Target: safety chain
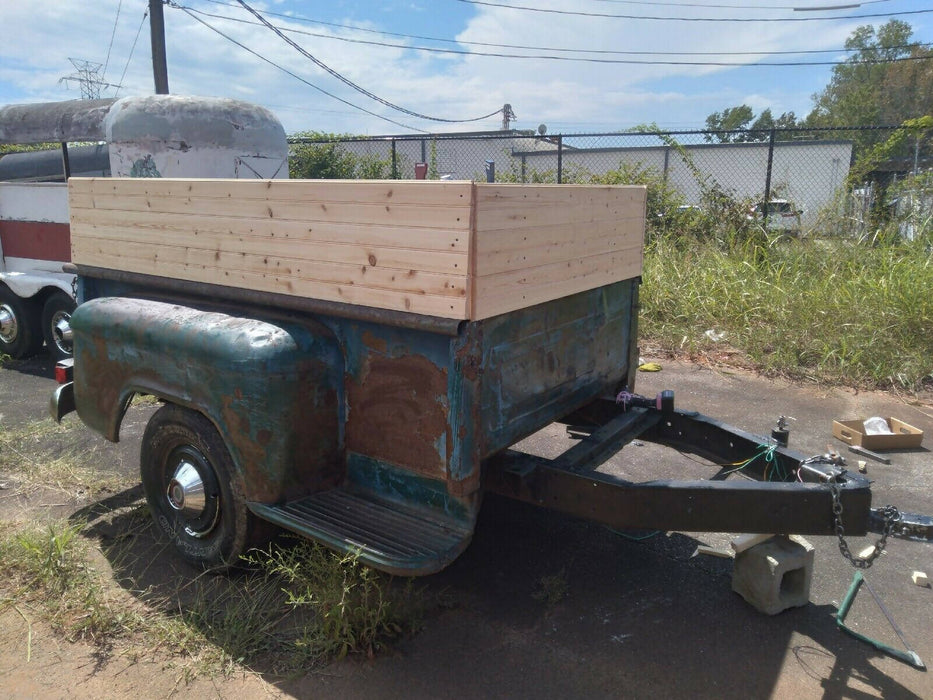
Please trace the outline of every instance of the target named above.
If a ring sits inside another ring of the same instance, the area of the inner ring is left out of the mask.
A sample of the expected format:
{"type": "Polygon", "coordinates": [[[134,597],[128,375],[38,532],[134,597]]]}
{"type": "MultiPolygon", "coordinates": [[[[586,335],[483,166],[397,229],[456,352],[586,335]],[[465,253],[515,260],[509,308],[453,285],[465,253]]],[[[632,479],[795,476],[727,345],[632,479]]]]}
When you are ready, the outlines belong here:
{"type": "Polygon", "coordinates": [[[839,541],[839,549],[845,559],[858,569],[868,569],[883,552],[885,548],[887,539],[894,529],[895,524],[902,518],[896,507],[891,505],[885,506],[880,509],[884,525],[881,536],[876,542],[870,555],[863,559],[853,556],[845,539],[845,532],[842,521],[843,507],[840,496],[841,489],[838,483],[833,479],[828,482],[833,501],[832,505],[835,527],[835,532],[839,541]]]}

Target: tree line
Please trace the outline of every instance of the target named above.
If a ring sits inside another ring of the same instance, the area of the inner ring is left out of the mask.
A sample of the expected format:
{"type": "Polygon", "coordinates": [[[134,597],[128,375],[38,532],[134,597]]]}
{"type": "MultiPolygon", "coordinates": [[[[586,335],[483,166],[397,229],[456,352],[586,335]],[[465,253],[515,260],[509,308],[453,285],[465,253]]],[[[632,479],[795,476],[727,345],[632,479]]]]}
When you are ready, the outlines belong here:
{"type": "MultiPolygon", "coordinates": [[[[771,129],[811,129],[831,127],[878,126],[897,126],[908,120],[933,113],[933,50],[913,40],[913,30],[910,24],[893,18],[877,29],[869,25],[858,27],[846,41],[845,48],[851,53],[846,61],[833,67],[830,81],[823,90],[813,95],[813,108],[805,117],[799,118],[792,110],[775,117],[770,109],[765,109],[758,114],[747,104],[730,107],[706,117],[706,141],[726,143],[769,140],[771,129]]],[[[776,139],[799,138],[799,132],[777,132],[776,139]]],[[[867,143],[877,142],[877,138],[867,134],[863,140],[867,143]]]]}

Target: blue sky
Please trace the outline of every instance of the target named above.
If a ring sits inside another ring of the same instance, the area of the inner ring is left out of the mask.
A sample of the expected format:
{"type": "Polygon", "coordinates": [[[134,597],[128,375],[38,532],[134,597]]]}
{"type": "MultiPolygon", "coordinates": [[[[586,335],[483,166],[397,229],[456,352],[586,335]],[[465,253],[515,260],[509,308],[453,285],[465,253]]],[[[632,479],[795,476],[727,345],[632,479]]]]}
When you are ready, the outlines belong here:
{"type": "MultiPolygon", "coordinates": [[[[708,113],[747,102],[754,108],[805,115],[812,106],[811,96],[827,84],[832,66],[773,67],[759,62],[834,61],[845,59],[844,41],[859,24],[881,25],[892,15],[912,24],[915,40],[933,43],[933,13],[899,14],[933,9],[918,0],[870,0],[855,8],[815,11],[792,10],[850,3],[844,0],[488,0],[488,4],[459,0],[332,0],[328,1],[248,0],[251,6],[322,63],[381,99],[421,115],[457,120],[485,115],[510,102],[517,117],[512,126],[531,129],[546,123],[549,133],[618,130],[649,122],[673,129],[701,128],[708,113]],[[742,66],[658,65],[551,60],[540,56],[649,61],[730,61],[742,66]],[[750,55],[752,51],[824,51],[810,54],[750,55]],[[535,55],[539,58],[480,56],[476,52],[535,55]],[[661,52],[668,55],[621,55],[607,51],[661,52]],[[427,52],[416,47],[454,50],[473,54],[427,52]],[[502,5],[523,6],[551,12],[511,9],[502,5]],[[634,16],[672,17],[668,20],[638,19],[634,16]],[[539,49],[504,48],[505,44],[539,49]]],[[[278,115],[289,133],[301,130],[367,134],[405,133],[411,129],[431,131],[497,129],[500,116],[463,124],[431,121],[400,112],[350,88],[263,26],[234,0],[179,0],[164,9],[170,90],[174,93],[232,97],[265,105],[278,115]],[[324,94],[237,46],[221,33],[352,106],[324,94]]],[[[148,20],[142,21],[149,0],[0,0],[0,105],[80,98],[79,83],[59,79],[77,73],[70,58],[105,64],[104,81],[120,85],[119,96],[153,92],[148,20]]],[[[100,96],[114,96],[116,88],[103,88],[100,96]]]]}

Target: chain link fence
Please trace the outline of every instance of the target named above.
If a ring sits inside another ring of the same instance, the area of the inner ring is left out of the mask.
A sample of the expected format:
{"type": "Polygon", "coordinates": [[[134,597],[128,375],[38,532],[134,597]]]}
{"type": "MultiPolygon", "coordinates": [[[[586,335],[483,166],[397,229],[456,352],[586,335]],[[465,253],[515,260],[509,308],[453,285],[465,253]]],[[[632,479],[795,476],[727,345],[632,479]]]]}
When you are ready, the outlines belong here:
{"type": "Polygon", "coordinates": [[[914,237],[930,229],[930,214],[933,209],[933,183],[928,175],[933,164],[932,129],[927,125],[918,128],[886,127],[712,131],[657,131],[555,135],[517,131],[329,139],[292,137],[292,177],[331,178],[443,179],[531,183],[633,183],[649,185],[649,220],[715,211],[726,198],[747,217],[768,229],[792,234],[847,235],[863,237],[893,222],[901,236],[914,237]]]}

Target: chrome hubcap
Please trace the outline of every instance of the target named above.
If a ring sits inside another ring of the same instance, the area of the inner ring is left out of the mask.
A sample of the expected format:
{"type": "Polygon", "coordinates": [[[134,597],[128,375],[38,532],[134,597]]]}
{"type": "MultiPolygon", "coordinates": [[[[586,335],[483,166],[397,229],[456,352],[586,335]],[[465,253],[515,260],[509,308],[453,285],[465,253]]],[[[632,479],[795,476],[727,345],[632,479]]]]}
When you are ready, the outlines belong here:
{"type": "Polygon", "coordinates": [[[177,468],[167,488],[167,495],[171,507],[189,518],[196,518],[203,513],[206,502],[203,482],[195,466],[188,462],[182,462],[177,468]]]}
{"type": "Polygon", "coordinates": [[[53,316],[51,326],[53,339],[59,350],[66,354],[70,354],[72,350],[73,333],[70,324],[70,314],[64,311],[59,311],[53,316]]]}
{"type": "Polygon", "coordinates": [[[202,475],[197,466],[187,458],[182,458],[167,485],[165,493],[168,504],[177,513],[186,533],[193,537],[202,537],[209,533],[215,526],[219,513],[215,496],[208,496],[202,475]]]}
{"type": "Polygon", "coordinates": [[[5,343],[10,344],[15,341],[18,333],[18,325],[15,313],[9,305],[4,304],[0,306],[0,339],[5,343]]]}

